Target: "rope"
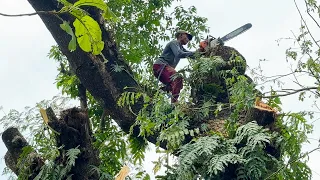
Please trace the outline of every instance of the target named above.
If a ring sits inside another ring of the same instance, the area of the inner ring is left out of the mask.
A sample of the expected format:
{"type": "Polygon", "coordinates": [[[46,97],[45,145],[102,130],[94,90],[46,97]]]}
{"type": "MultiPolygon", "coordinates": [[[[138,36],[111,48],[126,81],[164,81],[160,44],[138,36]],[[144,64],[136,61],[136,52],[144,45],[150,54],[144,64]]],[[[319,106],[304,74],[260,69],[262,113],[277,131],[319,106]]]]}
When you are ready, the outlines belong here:
{"type": "Polygon", "coordinates": [[[167,64],[162,64],[162,66],[160,70],[160,72],[157,78],[158,81],[157,82],[156,87],[159,88],[159,85],[160,77],[166,65],[167,64]]]}

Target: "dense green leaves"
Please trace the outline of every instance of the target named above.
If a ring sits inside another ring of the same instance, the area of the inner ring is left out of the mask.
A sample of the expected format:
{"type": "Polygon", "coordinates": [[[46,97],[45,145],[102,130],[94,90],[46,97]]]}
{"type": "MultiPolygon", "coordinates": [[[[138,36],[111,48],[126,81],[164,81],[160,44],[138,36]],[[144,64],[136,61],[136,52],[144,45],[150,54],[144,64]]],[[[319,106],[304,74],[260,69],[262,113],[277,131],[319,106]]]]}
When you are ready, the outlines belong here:
{"type": "MultiPolygon", "coordinates": [[[[175,30],[179,28],[183,28],[193,33],[196,37],[196,41],[192,41],[197,43],[202,32],[207,32],[206,22],[206,18],[198,16],[194,10],[188,9],[185,12],[182,16],[176,16],[175,13],[179,9],[175,9],[171,12],[167,10],[175,0],[154,0],[146,2],[142,0],[134,0],[130,1],[124,0],[111,0],[107,3],[110,8],[120,20],[116,23],[114,27],[116,38],[120,48],[120,50],[128,62],[136,63],[145,62],[149,68],[152,63],[159,55],[164,44],[172,38],[175,30]],[[183,15],[187,15],[189,19],[183,19],[183,15]]],[[[183,9],[182,6],[179,10],[183,9]]]]}

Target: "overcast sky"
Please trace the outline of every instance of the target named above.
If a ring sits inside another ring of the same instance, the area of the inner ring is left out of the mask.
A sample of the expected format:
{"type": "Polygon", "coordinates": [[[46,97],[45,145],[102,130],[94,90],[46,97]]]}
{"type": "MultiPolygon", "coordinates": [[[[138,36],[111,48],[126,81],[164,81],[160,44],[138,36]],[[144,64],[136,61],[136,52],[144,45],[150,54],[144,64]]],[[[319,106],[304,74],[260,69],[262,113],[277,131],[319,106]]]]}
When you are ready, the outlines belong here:
{"type": "MultiPolygon", "coordinates": [[[[267,59],[268,61],[262,64],[265,74],[269,76],[279,74],[284,74],[289,71],[290,64],[285,61],[285,50],[293,44],[290,42],[283,42],[278,47],[276,39],[292,36],[291,31],[298,32],[300,24],[299,15],[292,0],[270,0],[266,1],[250,0],[183,0],[175,5],[181,4],[187,7],[193,5],[197,7],[199,15],[207,17],[211,33],[215,37],[222,36],[240,26],[249,22],[254,26],[248,31],[234,39],[230,40],[226,45],[234,47],[245,57],[250,68],[254,68],[258,65],[259,59],[267,59]]],[[[33,106],[38,102],[44,99],[50,99],[59,93],[54,84],[55,78],[57,74],[56,65],[53,61],[48,59],[47,55],[51,46],[56,44],[38,16],[29,17],[9,18],[0,16],[0,80],[1,84],[0,93],[0,106],[3,106],[5,113],[12,109],[22,110],[26,106],[33,106]]],[[[0,0],[0,13],[14,14],[29,13],[34,11],[26,0],[0,0]]],[[[288,98],[283,98],[283,109],[286,111],[298,111],[311,109],[312,102],[308,101],[303,103],[299,102],[295,96],[288,98]]],[[[320,173],[320,166],[317,167],[317,162],[320,158],[320,152],[311,153],[309,164],[313,172],[313,179],[320,179],[320,175],[314,172],[320,173]]],[[[314,133],[310,137],[314,139],[319,139],[320,135],[319,129],[320,125],[319,121],[315,121],[314,133]]],[[[311,144],[303,146],[305,151],[310,150],[318,146],[317,141],[310,139],[311,144]]],[[[0,146],[0,157],[3,157],[6,151],[3,143],[1,141],[0,146]]],[[[185,66],[187,61],[182,60],[178,68],[185,66]]],[[[0,164],[0,168],[3,169],[5,161],[1,160],[0,164]]],[[[291,87],[290,79],[287,79],[286,85],[291,87]]],[[[302,0],[297,0],[303,7],[302,0]]],[[[150,171],[152,166],[145,167],[150,171]]],[[[154,156],[149,153],[147,158],[154,156]]],[[[0,111],[0,118],[3,114],[0,111]]]]}

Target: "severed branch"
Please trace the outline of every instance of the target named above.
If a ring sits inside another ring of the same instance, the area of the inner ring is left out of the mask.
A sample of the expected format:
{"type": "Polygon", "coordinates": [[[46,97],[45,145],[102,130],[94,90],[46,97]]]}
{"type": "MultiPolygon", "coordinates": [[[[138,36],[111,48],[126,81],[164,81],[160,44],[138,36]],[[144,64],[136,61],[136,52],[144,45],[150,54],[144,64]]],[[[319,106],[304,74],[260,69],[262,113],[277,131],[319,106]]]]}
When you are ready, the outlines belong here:
{"type": "Polygon", "coordinates": [[[20,164],[19,159],[24,152],[24,148],[28,147],[29,145],[26,140],[22,135],[17,128],[11,127],[4,131],[2,135],[2,139],[4,143],[8,150],[5,156],[5,162],[6,164],[17,176],[24,171],[27,171],[31,173],[28,179],[32,179],[39,173],[41,168],[44,164],[44,162],[34,150],[30,151],[28,154],[24,155],[23,159],[24,163],[20,164]]]}

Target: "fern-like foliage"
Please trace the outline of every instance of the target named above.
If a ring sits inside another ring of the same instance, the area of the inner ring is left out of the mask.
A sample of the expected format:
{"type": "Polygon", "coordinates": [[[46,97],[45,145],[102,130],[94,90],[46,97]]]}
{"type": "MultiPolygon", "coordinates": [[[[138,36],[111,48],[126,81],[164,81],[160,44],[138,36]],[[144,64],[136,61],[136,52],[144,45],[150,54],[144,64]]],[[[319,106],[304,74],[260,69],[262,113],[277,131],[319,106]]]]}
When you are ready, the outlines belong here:
{"type": "Polygon", "coordinates": [[[224,177],[223,174],[227,168],[233,167],[236,173],[230,175],[230,177],[241,179],[261,179],[273,170],[273,168],[268,166],[273,163],[277,163],[278,161],[265,153],[264,148],[269,141],[276,136],[267,130],[253,122],[251,122],[238,128],[235,137],[231,139],[225,139],[224,137],[216,135],[210,136],[202,137],[183,146],[180,150],[178,165],[176,169],[176,179],[184,179],[198,175],[206,179],[217,179],[224,177]]]}
{"type": "Polygon", "coordinates": [[[33,179],[35,180],[40,180],[44,179],[49,180],[54,180],[71,179],[72,174],[68,174],[73,166],[75,165],[75,162],[77,158],[80,153],[80,150],[77,148],[73,148],[75,149],[71,149],[67,150],[66,154],[67,158],[67,162],[64,164],[55,164],[54,161],[50,161],[48,162],[43,166],[42,166],[41,170],[38,175],[33,179]]]}

